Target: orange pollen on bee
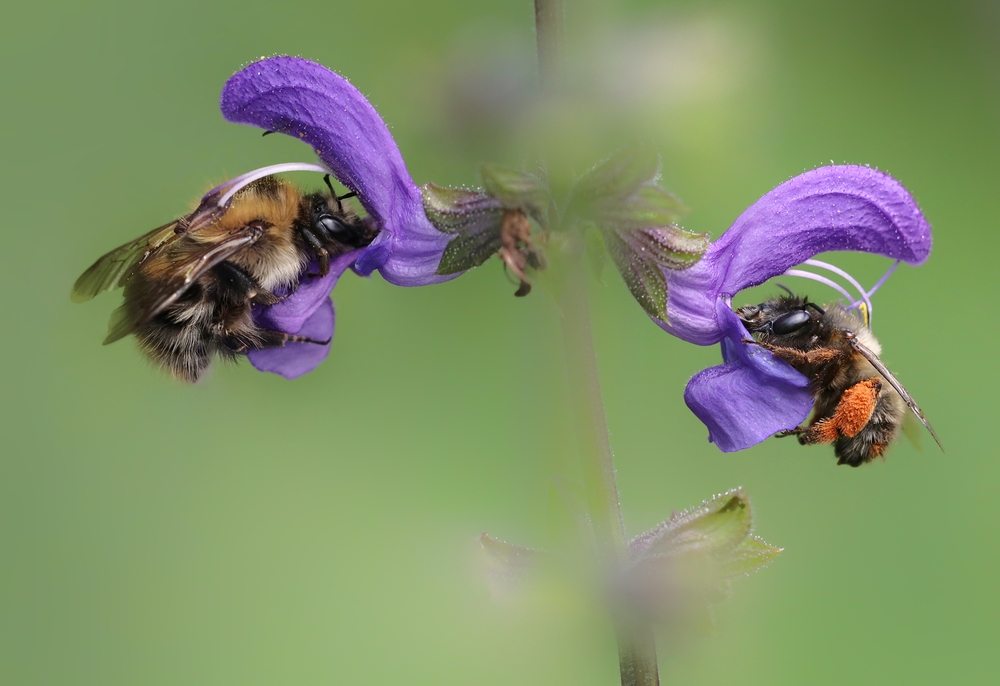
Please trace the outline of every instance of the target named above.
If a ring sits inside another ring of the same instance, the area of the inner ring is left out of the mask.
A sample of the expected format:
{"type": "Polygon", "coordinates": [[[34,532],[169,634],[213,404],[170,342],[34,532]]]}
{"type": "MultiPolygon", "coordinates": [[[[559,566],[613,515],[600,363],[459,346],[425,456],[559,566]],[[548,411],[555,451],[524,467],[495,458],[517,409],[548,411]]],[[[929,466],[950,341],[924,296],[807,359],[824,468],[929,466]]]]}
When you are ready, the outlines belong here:
{"type": "Polygon", "coordinates": [[[880,380],[873,377],[858,383],[845,391],[831,420],[843,436],[853,437],[859,433],[870,420],[875,409],[882,384],[880,380]]]}

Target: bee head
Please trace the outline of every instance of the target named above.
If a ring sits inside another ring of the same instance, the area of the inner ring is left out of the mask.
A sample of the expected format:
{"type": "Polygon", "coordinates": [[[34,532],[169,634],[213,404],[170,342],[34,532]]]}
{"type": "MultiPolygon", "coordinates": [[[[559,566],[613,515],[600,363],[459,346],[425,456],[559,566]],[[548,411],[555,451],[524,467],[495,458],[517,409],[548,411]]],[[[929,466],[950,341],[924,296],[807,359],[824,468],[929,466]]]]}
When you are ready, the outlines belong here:
{"type": "Polygon", "coordinates": [[[370,242],[370,238],[366,239],[366,232],[355,215],[344,212],[336,196],[329,197],[318,193],[307,198],[310,216],[309,223],[314,230],[327,239],[331,239],[347,246],[359,247],[370,242]]]}
{"type": "Polygon", "coordinates": [[[824,310],[804,297],[788,296],[771,300],[755,305],[749,305],[738,308],[736,312],[750,333],[769,338],[786,337],[791,338],[801,334],[810,334],[825,314],[824,310]]]}

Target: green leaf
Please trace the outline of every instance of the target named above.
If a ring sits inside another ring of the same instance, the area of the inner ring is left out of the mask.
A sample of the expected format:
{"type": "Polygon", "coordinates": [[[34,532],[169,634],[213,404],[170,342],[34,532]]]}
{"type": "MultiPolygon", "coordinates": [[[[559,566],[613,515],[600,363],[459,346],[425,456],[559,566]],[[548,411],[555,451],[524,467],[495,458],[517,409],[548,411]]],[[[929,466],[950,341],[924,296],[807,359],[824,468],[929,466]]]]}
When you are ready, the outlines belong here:
{"type": "Polygon", "coordinates": [[[628,196],[638,190],[640,186],[654,182],[660,171],[660,157],[652,146],[632,145],[617,152],[581,177],[576,186],[576,191],[579,195],[592,199],[607,197],[619,198],[628,196]]]}
{"type": "Polygon", "coordinates": [[[622,197],[612,197],[601,201],[594,207],[599,222],[619,229],[632,228],[660,227],[674,224],[689,211],[674,195],[657,186],[647,185],[637,189],[630,195],[622,197]]]}
{"type": "Polygon", "coordinates": [[[757,537],[751,535],[738,547],[732,551],[720,565],[720,572],[722,576],[729,577],[748,574],[765,566],[784,550],[771,545],[757,537]]]}
{"type": "Polygon", "coordinates": [[[655,555],[680,555],[695,553],[716,557],[734,550],[743,544],[750,534],[752,523],[752,516],[749,498],[741,489],[735,489],[682,513],[676,513],[667,521],[633,541],[630,546],[634,554],[644,557],[655,555]]]}
{"type": "Polygon", "coordinates": [[[504,542],[482,533],[479,540],[483,556],[484,569],[494,596],[500,596],[509,592],[536,572],[540,559],[545,554],[540,551],[504,542]]]}
{"type": "Polygon", "coordinates": [[[677,622],[690,618],[728,596],[731,578],[761,568],[782,551],[751,535],[752,515],[749,499],[741,489],[735,489],[682,513],[674,513],[667,521],[629,542],[629,565],[623,578],[624,597],[642,614],[646,614],[653,622],[677,622]]]}
{"type": "Polygon", "coordinates": [[[549,203],[549,193],[544,181],[533,175],[492,164],[486,164],[480,169],[486,193],[500,202],[506,209],[520,209],[544,226],[549,203]]]}

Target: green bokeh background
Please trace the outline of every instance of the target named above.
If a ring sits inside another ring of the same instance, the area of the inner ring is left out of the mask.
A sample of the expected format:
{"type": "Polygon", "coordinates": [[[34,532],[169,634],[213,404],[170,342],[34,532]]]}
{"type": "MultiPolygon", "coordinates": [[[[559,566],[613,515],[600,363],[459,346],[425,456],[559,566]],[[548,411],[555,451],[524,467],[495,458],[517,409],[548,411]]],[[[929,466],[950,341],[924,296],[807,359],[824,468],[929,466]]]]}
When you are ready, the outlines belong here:
{"type": "MultiPolygon", "coordinates": [[[[480,162],[529,162],[516,143],[518,100],[504,95],[533,69],[533,11],[529,2],[182,2],[23,3],[6,8],[0,34],[4,107],[0,113],[0,254],[5,316],[0,498],[0,682],[7,684],[614,684],[618,678],[613,638],[573,607],[529,613],[494,607],[473,571],[474,540],[481,530],[525,545],[546,545],[549,483],[565,447],[548,427],[561,417],[556,329],[544,293],[517,300],[497,261],[444,286],[399,290],[378,279],[346,278],[336,291],[339,327],[331,356],[315,373],[291,382],[241,366],[219,366],[199,387],[180,386],[144,362],[130,341],[100,346],[115,294],[79,307],[68,302],[71,283],[99,254],[179,214],[213,182],[268,163],[312,158],[300,143],[223,122],[216,101],[225,78],[256,56],[287,52],[318,60],[348,76],[372,101],[390,125],[417,183],[475,184],[480,162]],[[471,81],[486,109],[463,120],[455,103],[471,81]]],[[[607,84],[663,83],[664,96],[641,101],[613,127],[566,110],[561,134],[579,136],[581,152],[599,157],[637,127],[663,151],[665,183],[693,209],[685,226],[718,235],[758,196],[798,172],[833,161],[878,165],[907,184],[935,228],[935,252],[921,269],[902,267],[876,298],[876,328],[889,363],[931,417],[949,452],[901,441],[884,461],[856,470],[835,466],[831,450],[772,440],[740,454],[718,453],[681,400],[687,378],[718,360],[718,350],[690,346],[653,327],[613,273],[594,289],[597,344],[627,528],[631,536],[717,492],[742,484],[754,500],[757,534],[787,549],[770,568],[738,583],[708,639],[660,642],[664,684],[981,684],[995,679],[998,611],[997,402],[997,200],[1000,183],[1000,11],[992,2],[593,2],[567,3],[571,52],[608,67],[607,84]]],[[[838,260],[870,284],[888,264],[869,255],[838,260]]]]}

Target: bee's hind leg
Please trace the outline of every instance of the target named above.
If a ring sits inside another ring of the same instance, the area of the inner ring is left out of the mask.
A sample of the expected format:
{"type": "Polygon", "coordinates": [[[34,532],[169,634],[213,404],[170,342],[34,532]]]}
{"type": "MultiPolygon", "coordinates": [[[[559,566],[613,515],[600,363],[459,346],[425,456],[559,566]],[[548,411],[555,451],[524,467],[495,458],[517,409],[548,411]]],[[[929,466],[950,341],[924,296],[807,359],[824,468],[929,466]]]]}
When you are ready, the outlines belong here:
{"type": "Polygon", "coordinates": [[[234,263],[224,260],[213,268],[220,288],[236,301],[248,299],[254,304],[269,306],[275,304],[288,297],[291,293],[280,297],[261,287],[254,277],[234,263]]]}
{"type": "Polygon", "coordinates": [[[326,345],[330,343],[332,339],[320,340],[304,336],[297,335],[275,330],[260,329],[256,331],[257,343],[256,347],[260,349],[267,349],[284,347],[287,343],[309,343],[321,345],[326,345]]]}
{"type": "Polygon", "coordinates": [[[864,429],[871,419],[877,404],[882,385],[879,379],[872,377],[853,385],[844,392],[832,416],[820,419],[798,435],[800,443],[804,445],[830,443],[840,438],[852,438],[864,429]]]}
{"type": "Polygon", "coordinates": [[[236,335],[232,334],[222,337],[221,342],[226,349],[236,354],[246,354],[252,350],[271,349],[283,347],[289,343],[309,343],[321,345],[328,345],[332,339],[320,340],[275,330],[258,329],[250,335],[236,335]]]}

